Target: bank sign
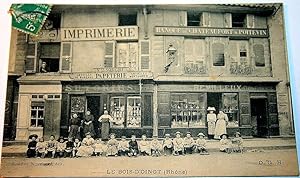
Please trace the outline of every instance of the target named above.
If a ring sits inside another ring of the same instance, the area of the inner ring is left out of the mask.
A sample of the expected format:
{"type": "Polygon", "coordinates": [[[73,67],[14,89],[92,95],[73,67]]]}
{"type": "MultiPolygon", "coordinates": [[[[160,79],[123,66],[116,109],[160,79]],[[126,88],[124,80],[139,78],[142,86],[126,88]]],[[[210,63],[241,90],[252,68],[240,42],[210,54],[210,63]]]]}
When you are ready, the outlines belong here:
{"type": "Polygon", "coordinates": [[[138,27],[136,26],[121,26],[123,27],[117,26],[119,27],[103,27],[83,28],[61,28],[61,41],[82,41],[84,40],[89,41],[98,40],[96,41],[107,40],[137,40],[138,38],[138,27]]]}
{"type": "Polygon", "coordinates": [[[217,37],[235,37],[233,36],[240,37],[251,37],[255,38],[255,37],[259,38],[264,37],[264,38],[269,36],[268,30],[266,29],[260,29],[240,28],[214,28],[208,27],[210,28],[204,27],[171,27],[161,26],[158,26],[154,27],[154,34],[160,36],[201,36],[208,37],[206,36],[217,37]]]}

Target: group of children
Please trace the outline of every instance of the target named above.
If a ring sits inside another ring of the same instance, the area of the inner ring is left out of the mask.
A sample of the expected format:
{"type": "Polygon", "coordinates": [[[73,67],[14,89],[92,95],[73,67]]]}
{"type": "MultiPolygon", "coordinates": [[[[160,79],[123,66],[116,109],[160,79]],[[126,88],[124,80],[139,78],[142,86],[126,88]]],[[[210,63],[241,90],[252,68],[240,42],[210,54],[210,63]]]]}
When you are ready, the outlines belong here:
{"type": "MultiPolygon", "coordinates": [[[[130,141],[127,141],[125,136],[121,136],[121,140],[117,141],[115,133],[110,134],[110,139],[105,143],[103,140],[99,139],[94,140],[88,132],[82,141],[76,138],[73,142],[73,138],[69,138],[66,142],[62,136],[56,141],[54,136],[52,134],[46,143],[42,137],[37,140],[36,136],[31,137],[31,140],[28,145],[27,157],[38,157],[42,158],[47,157],[88,157],[93,155],[96,156],[124,156],[135,157],[139,155],[146,156],[153,156],[157,157],[161,155],[180,155],[191,154],[194,152],[200,153],[202,155],[207,155],[209,154],[206,147],[206,141],[204,133],[199,133],[196,140],[192,137],[189,131],[183,139],[180,132],[175,132],[176,137],[172,139],[169,134],[165,134],[165,138],[163,139],[162,143],[158,140],[157,136],[153,136],[152,140],[147,139],[146,135],[142,135],[141,140],[137,142],[135,134],[131,136],[130,141]]],[[[243,140],[240,133],[237,132],[234,139],[229,139],[227,134],[221,135],[220,146],[220,151],[228,153],[235,152],[243,152],[243,140]]]]}

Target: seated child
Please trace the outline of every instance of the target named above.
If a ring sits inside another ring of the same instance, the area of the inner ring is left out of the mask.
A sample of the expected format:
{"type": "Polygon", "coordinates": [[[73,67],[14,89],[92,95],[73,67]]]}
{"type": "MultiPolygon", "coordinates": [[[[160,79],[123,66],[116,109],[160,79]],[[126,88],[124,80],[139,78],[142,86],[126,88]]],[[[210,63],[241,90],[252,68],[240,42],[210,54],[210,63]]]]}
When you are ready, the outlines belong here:
{"type": "Polygon", "coordinates": [[[43,137],[42,137],[37,140],[39,140],[36,146],[36,153],[38,158],[43,158],[45,157],[45,153],[47,148],[47,145],[44,141],[43,137]]]}
{"type": "Polygon", "coordinates": [[[233,146],[232,144],[233,150],[234,152],[238,152],[243,153],[243,138],[241,136],[240,132],[236,132],[235,134],[235,138],[232,139],[233,146]]]}
{"type": "Polygon", "coordinates": [[[136,136],[134,134],[133,136],[132,134],[131,139],[129,142],[129,151],[128,155],[129,157],[134,156],[136,157],[137,156],[139,152],[138,148],[138,144],[136,140],[136,136]]]}
{"type": "Polygon", "coordinates": [[[107,149],[106,156],[118,156],[118,142],[115,137],[115,135],[116,134],[112,133],[110,134],[110,138],[107,143],[107,149]]]}
{"type": "Polygon", "coordinates": [[[147,139],[146,135],[142,135],[142,140],[139,142],[138,146],[139,144],[139,148],[140,154],[144,156],[149,155],[151,154],[150,145],[149,141],[145,140],[147,139]]]}
{"type": "Polygon", "coordinates": [[[72,155],[74,144],[72,137],[69,137],[67,142],[66,143],[65,153],[65,157],[72,157],[72,155]]]}
{"type": "Polygon", "coordinates": [[[193,138],[191,137],[191,133],[189,132],[187,132],[186,137],[184,139],[184,150],[185,154],[192,154],[192,153],[194,149],[195,142],[193,138]]]}
{"type": "Polygon", "coordinates": [[[227,134],[223,134],[219,137],[221,137],[220,144],[220,150],[221,152],[225,152],[229,154],[230,153],[232,152],[232,144],[230,139],[228,139],[228,135],[227,134]]]}
{"type": "Polygon", "coordinates": [[[206,148],[206,141],[204,137],[206,136],[202,133],[199,133],[198,136],[199,137],[196,141],[195,147],[196,145],[196,151],[200,153],[200,154],[204,154],[207,155],[208,153],[207,149],[206,148]]]}
{"type": "Polygon", "coordinates": [[[30,158],[35,157],[36,155],[36,147],[37,143],[36,138],[35,136],[32,136],[31,139],[28,144],[27,157],[30,158]]]}
{"type": "Polygon", "coordinates": [[[129,148],[129,144],[127,140],[126,142],[126,136],[122,136],[120,142],[119,140],[118,149],[118,155],[120,156],[124,156],[128,154],[129,148]]]}
{"type": "Polygon", "coordinates": [[[173,145],[171,137],[170,139],[170,134],[165,134],[165,137],[163,141],[163,146],[164,154],[166,157],[167,153],[169,155],[171,155],[173,151],[173,145]]]}
{"type": "Polygon", "coordinates": [[[173,154],[176,156],[180,155],[179,154],[183,155],[184,153],[184,142],[182,138],[181,137],[181,133],[178,131],[177,130],[175,138],[173,140],[173,154]]]}
{"type": "Polygon", "coordinates": [[[157,157],[161,155],[160,150],[161,149],[161,145],[159,141],[158,142],[158,138],[157,136],[153,136],[153,139],[151,143],[151,150],[152,156],[153,156],[157,157]]]}
{"type": "Polygon", "coordinates": [[[106,146],[103,141],[99,138],[100,139],[96,139],[96,143],[94,145],[94,152],[95,156],[101,156],[106,149],[105,148],[106,146]]]}
{"type": "Polygon", "coordinates": [[[57,148],[56,151],[59,158],[60,158],[64,157],[65,147],[66,149],[66,144],[63,137],[60,137],[57,144],[57,148]]]}
{"type": "Polygon", "coordinates": [[[56,139],[55,141],[55,137],[56,136],[52,135],[51,134],[50,139],[47,143],[47,148],[45,154],[46,156],[51,153],[52,157],[50,158],[54,158],[56,153],[57,143],[56,139]]]}
{"type": "Polygon", "coordinates": [[[77,154],[79,147],[80,149],[81,143],[80,141],[77,137],[74,142],[74,144],[72,154],[73,157],[78,157],[77,154]]]}

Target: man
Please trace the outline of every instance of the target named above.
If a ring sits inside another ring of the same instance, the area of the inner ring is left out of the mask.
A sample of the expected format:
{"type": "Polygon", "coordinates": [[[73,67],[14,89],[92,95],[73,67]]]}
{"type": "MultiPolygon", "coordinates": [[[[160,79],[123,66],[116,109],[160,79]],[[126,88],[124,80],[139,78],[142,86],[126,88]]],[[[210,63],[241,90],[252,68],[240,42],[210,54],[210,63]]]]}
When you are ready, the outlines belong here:
{"type": "Polygon", "coordinates": [[[47,73],[48,72],[46,68],[47,66],[46,62],[42,62],[41,68],[40,69],[40,73],[47,73]]]}

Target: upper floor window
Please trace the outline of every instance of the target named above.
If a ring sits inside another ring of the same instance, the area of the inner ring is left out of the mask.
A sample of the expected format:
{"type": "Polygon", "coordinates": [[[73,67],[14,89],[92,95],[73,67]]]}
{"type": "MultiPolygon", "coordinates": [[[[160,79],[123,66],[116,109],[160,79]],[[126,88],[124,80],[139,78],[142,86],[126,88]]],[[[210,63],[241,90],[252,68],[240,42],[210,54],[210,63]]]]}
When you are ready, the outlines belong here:
{"type": "Polygon", "coordinates": [[[224,49],[224,44],[220,43],[213,43],[212,46],[212,54],[213,62],[213,66],[225,66],[225,62],[224,49]]]}
{"type": "Polygon", "coordinates": [[[117,25],[122,26],[126,26],[137,25],[137,13],[129,13],[127,14],[119,13],[119,24],[117,25]]]}
{"type": "Polygon", "coordinates": [[[49,14],[43,26],[43,29],[47,30],[56,29],[60,28],[61,26],[61,14],[57,13],[53,13],[49,14]]]}
{"type": "Polygon", "coordinates": [[[39,72],[41,73],[54,72],[58,72],[59,70],[60,49],[60,43],[41,43],[40,46],[40,51],[39,68],[39,72]]]}
{"type": "Polygon", "coordinates": [[[246,18],[246,14],[234,13],[232,15],[232,27],[247,27],[246,18]]]}
{"type": "Polygon", "coordinates": [[[195,12],[187,12],[187,26],[200,26],[201,24],[201,13],[197,12],[199,13],[195,12]]]}

